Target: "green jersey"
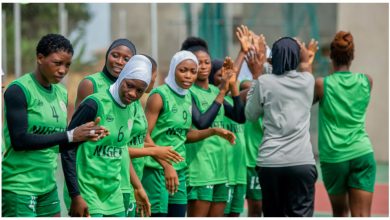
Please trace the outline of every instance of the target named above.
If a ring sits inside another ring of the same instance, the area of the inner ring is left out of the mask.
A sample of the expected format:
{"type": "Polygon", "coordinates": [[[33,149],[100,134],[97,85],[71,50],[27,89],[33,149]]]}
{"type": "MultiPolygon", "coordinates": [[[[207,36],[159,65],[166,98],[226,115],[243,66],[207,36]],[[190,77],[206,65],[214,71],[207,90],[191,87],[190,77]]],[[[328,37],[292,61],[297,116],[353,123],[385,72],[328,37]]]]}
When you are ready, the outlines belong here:
{"type": "Polygon", "coordinates": [[[91,214],[97,214],[110,215],[124,211],[123,201],[123,197],[121,189],[121,167],[124,159],[129,161],[129,155],[127,150],[127,146],[130,140],[130,132],[132,128],[134,114],[130,105],[125,107],[121,107],[116,103],[108,90],[90,95],[85,99],[93,99],[97,104],[98,108],[96,117],[102,118],[100,124],[109,130],[110,134],[104,138],[96,142],[86,141],[77,148],[77,169],[78,183],[81,195],[87,203],[91,214]]]}
{"type": "MultiPolygon", "coordinates": [[[[182,96],[173,91],[168,85],[165,84],[154,89],[151,93],[151,95],[156,93],[161,96],[163,103],[163,107],[156,122],[154,129],[151,133],[151,137],[155,144],[159,146],[173,146],[173,150],[177,152],[184,158],[186,158],[185,142],[187,134],[192,124],[192,105],[191,94],[189,93],[184,96],[182,96]]],[[[151,157],[147,157],[145,165],[146,166],[158,169],[162,169],[161,165],[151,157]]],[[[177,163],[173,163],[174,170],[181,170],[187,166],[185,161],[177,163]]]]}
{"type": "MultiPolygon", "coordinates": [[[[202,186],[226,183],[227,181],[226,147],[232,147],[225,140],[218,136],[213,136],[200,141],[186,145],[188,170],[189,182],[189,186],[202,186]]],[[[206,111],[211,105],[219,93],[219,89],[216,87],[210,84],[207,90],[194,85],[190,88],[191,93],[195,100],[197,106],[202,113],[206,111]]],[[[222,105],[211,127],[215,127],[224,128],[224,109],[222,105]]],[[[194,125],[192,129],[195,129],[194,125]]]]}
{"type": "MultiPolygon", "coordinates": [[[[144,148],[144,140],[146,136],[147,130],[147,122],[141,102],[138,100],[131,104],[134,112],[134,121],[131,133],[130,141],[128,146],[132,148],[144,148]]],[[[135,201],[133,190],[134,191],[130,181],[130,172],[128,164],[124,164],[122,168],[121,174],[122,178],[121,188],[123,193],[130,193],[130,201],[133,202],[135,201]]],[[[142,178],[145,159],[144,157],[135,158],[131,159],[134,169],[140,181],[142,178]]]]}
{"type": "MultiPolygon", "coordinates": [[[[226,142],[222,145],[226,146],[227,160],[227,164],[228,182],[230,185],[241,184],[247,184],[246,176],[247,178],[246,171],[246,146],[244,134],[244,124],[240,124],[236,122],[225,116],[224,119],[224,128],[234,133],[236,137],[235,143],[237,144],[231,145],[227,140],[223,140],[226,142]]],[[[233,105],[233,100],[230,96],[226,96],[225,99],[229,104],[233,105]]]]}
{"type": "Polygon", "coordinates": [[[244,125],[245,140],[246,146],[246,155],[247,167],[256,167],[256,161],[258,154],[259,148],[262,141],[263,133],[262,121],[262,117],[258,117],[260,118],[257,121],[253,122],[247,120],[244,125]]]}
{"type": "MultiPolygon", "coordinates": [[[[134,108],[135,114],[134,122],[133,127],[131,133],[131,139],[129,143],[129,147],[134,148],[143,148],[144,146],[144,141],[147,133],[148,125],[144,110],[140,101],[138,100],[132,104],[134,108]]],[[[141,158],[136,158],[132,159],[132,163],[136,172],[138,177],[142,179],[143,170],[144,166],[145,158],[143,157],[139,157],[141,158]]]]}
{"type": "Polygon", "coordinates": [[[356,158],[365,154],[372,152],[372,145],[365,129],[366,112],[370,99],[370,83],[366,75],[359,73],[353,74],[350,72],[337,72],[324,78],[324,94],[319,106],[319,137],[318,141],[319,151],[319,157],[321,162],[335,163],[345,161],[356,158]]]}
{"type": "Polygon", "coordinates": [[[113,81],[109,78],[102,72],[98,72],[91,75],[85,77],[85,79],[87,79],[91,81],[93,85],[93,93],[98,93],[96,92],[104,91],[109,88],[110,85],[114,83],[114,81],[113,81]]]}
{"type": "MultiPolygon", "coordinates": [[[[93,93],[97,93],[103,91],[104,91],[109,88],[112,83],[114,83],[113,81],[102,72],[99,72],[95,73],[85,77],[85,79],[87,79],[91,81],[93,85],[93,93]]],[[[128,193],[132,191],[131,181],[130,180],[130,173],[129,168],[130,158],[125,157],[122,161],[122,165],[121,176],[122,176],[121,181],[121,188],[123,192],[124,193],[128,193]]],[[[135,108],[134,102],[130,105],[134,108],[135,108]]],[[[134,130],[134,126],[136,122],[134,122],[133,128],[134,130]]]]}
{"type": "MultiPolygon", "coordinates": [[[[42,150],[22,151],[15,151],[11,145],[7,121],[5,116],[4,121],[4,129],[5,149],[2,165],[2,189],[23,195],[40,195],[45,194],[53,190],[56,186],[56,180],[55,175],[57,167],[58,145],[53,146],[42,150]]],[[[9,85],[17,85],[22,89],[26,98],[27,106],[27,118],[28,122],[27,133],[43,135],[66,131],[67,122],[67,90],[60,84],[52,84],[50,91],[46,89],[36,81],[35,77],[32,73],[28,73],[13,82],[9,85]]]]}

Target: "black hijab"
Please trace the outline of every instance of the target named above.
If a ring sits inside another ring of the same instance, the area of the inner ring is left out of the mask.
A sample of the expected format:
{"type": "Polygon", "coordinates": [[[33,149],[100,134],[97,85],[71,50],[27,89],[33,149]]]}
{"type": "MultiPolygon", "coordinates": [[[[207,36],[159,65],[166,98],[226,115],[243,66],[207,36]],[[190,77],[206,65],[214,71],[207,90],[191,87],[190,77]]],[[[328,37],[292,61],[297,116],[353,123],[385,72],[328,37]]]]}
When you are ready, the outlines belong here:
{"type": "Polygon", "coordinates": [[[108,70],[106,66],[106,61],[107,63],[108,56],[111,50],[119,46],[123,45],[129,48],[133,55],[136,55],[136,48],[134,44],[130,41],[127,39],[122,38],[114,41],[112,43],[108,49],[105,56],[105,64],[102,71],[104,73],[111,79],[114,81],[117,79],[111,75],[108,70]]]}
{"type": "Polygon", "coordinates": [[[273,73],[277,75],[281,75],[287,71],[294,70],[297,68],[300,62],[300,47],[296,41],[296,40],[290,37],[283,37],[275,42],[273,45],[272,50],[272,61],[273,73]]]}
{"type": "Polygon", "coordinates": [[[212,60],[212,66],[209,76],[209,83],[215,85],[214,82],[214,75],[215,75],[217,71],[221,69],[223,65],[223,61],[219,59],[216,59],[212,60]]]}

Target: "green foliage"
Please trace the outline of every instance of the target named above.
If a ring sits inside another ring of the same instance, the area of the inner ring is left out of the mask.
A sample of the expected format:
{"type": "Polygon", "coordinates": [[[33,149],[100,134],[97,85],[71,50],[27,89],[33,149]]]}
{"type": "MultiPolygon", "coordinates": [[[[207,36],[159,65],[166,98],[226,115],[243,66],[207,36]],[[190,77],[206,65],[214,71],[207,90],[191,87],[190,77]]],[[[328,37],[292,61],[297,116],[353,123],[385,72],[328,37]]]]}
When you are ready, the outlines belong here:
{"type": "MultiPolygon", "coordinates": [[[[22,73],[33,71],[35,67],[35,54],[36,46],[41,37],[49,33],[59,33],[59,8],[57,3],[31,3],[29,4],[21,4],[21,45],[22,67],[22,73]]],[[[91,16],[87,8],[87,4],[79,4],[81,3],[74,4],[69,3],[64,5],[68,13],[68,35],[77,29],[80,34],[76,37],[76,41],[72,41],[74,48],[78,45],[82,43],[79,39],[84,32],[84,24],[89,20],[91,16]]],[[[14,73],[14,18],[13,13],[14,7],[14,3],[3,3],[2,6],[3,13],[6,12],[6,31],[7,53],[7,61],[8,73],[14,73]]],[[[80,61],[73,59],[73,62],[80,63],[80,61]]],[[[79,60],[82,53],[78,57],[79,60]]],[[[83,44],[81,47],[85,47],[83,44]]]]}

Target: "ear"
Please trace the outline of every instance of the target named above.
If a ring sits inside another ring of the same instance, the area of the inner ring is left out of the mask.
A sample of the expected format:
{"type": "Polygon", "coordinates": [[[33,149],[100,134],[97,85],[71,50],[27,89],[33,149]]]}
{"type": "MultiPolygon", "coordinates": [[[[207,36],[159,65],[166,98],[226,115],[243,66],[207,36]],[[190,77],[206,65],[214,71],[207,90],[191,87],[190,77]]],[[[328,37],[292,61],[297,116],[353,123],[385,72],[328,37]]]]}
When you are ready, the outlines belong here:
{"type": "Polygon", "coordinates": [[[40,66],[42,64],[43,60],[45,57],[43,54],[39,53],[37,55],[37,62],[40,66]]]}

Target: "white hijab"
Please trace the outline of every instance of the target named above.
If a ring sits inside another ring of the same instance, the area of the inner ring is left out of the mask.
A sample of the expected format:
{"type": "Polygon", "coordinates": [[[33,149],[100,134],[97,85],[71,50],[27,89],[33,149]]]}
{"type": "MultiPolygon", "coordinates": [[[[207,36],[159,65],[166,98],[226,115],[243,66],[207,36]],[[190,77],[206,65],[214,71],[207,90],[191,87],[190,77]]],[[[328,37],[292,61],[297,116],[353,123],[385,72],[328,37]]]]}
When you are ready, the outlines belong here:
{"type": "Polygon", "coordinates": [[[165,79],[165,83],[173,90],[178,94],[181,95],[186,95],[188,91],[188,89],[184,89],[177,85],[176,81],[175,80],[175,73],[177,65],[181,63],[182,61],[187,60],[191,60],[195,62],[198,70],[198,61],[195,55],[191,52],[183,50],[178,52],[172,57],[168,74],[166,78],[165,79]]]}
{"type": "Polygon", "coordinates": [[[120,106],[125,107],[125,104],[120,100],[119,93],[120,86],[121,82],[125,79],[137,79],[142,81],[146,83],[148,87],[151,80],[152,72],[152,64],[148,58],[142,55],[134,55],[126,64],[120,73],[118,78],[115,83],[114,83],[110,86],[109,90],[112,95],[114,99],[120,106]]]}

